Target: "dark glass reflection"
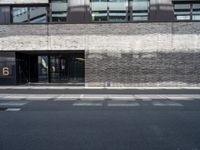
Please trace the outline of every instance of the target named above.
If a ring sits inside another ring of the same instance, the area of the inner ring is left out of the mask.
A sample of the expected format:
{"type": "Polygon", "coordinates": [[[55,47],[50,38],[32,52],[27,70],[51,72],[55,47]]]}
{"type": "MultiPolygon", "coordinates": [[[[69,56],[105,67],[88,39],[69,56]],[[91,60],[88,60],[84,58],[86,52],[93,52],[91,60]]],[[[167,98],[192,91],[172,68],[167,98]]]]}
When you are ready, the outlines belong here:
{"type": "Polygon", "coordinates": [[[38,78],[39,82],[48,82],[48,66],[49,68],[48,60],[48,56],[38,56],[38,78]]]}

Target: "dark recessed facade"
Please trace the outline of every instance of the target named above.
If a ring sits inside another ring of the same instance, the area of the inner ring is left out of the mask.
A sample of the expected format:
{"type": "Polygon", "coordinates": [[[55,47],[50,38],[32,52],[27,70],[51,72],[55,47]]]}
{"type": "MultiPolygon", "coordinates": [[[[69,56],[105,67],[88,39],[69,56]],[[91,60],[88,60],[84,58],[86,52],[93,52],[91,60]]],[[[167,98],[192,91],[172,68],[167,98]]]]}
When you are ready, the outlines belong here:
{"type": "Polygon", "coordinates": [[[200,84],[200,12],[200,1],[198,0],[107,0],[9,0],[0,0],[0,85],[44,84],[56,84],[60,85],[67,84],[89,86],[101,86],[105,87],[109,86],[118,87],[153,86],[199,86],[200,84]]]}

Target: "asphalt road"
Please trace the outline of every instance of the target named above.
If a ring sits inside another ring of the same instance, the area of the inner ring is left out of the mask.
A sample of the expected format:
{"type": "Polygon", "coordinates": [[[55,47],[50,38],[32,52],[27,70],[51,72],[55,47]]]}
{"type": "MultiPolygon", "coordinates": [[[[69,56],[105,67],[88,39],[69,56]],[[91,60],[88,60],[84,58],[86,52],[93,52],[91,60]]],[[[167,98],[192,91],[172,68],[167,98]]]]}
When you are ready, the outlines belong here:
{"type": "Polygon", "coordinates": [[[161,100],[141,101],[143,100],[129,101],[114,101],[110,100],[106,101],[55,101],[51,100],[43,101],[29,101],[23,100],[13,101],[0,100],[0,150],[200,150],[200,100],[196,99],[197,100],[176,100],[178,101],[161,100]]]}

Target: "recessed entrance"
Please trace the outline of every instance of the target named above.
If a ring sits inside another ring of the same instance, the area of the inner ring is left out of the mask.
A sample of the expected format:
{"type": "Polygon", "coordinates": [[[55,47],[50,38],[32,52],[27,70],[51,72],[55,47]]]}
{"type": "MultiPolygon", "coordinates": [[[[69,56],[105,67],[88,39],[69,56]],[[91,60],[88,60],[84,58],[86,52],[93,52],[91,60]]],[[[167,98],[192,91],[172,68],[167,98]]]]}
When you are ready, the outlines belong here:
{"type": "Polygon", "coordinates": [[[53,52],[49,53],[41,52],[31,52],[27,53],[23,52],[17,52],[16,55],[17,61],[16,65],[17,79],[18,84],[31,83],[60,83],[58,84],[65,83],[67,84],[72,83],[80,83],[84,84],[85,76],[84,69],[85,71],[85,62],[84,51],[69,51],[65,52],[53,52]]]}

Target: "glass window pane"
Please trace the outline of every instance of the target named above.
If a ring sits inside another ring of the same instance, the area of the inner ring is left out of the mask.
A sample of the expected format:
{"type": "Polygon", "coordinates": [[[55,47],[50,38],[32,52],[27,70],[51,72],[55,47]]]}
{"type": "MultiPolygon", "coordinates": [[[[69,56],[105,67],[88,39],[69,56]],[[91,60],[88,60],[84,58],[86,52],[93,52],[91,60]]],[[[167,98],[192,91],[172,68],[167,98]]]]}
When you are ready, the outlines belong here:
{"type": "Polygon", "coordinates": [[[47,21],[47,11],[46,7],[30,7],[29,11],[30,9],[30,22],[33,23],[46,23],[47,21]]]}
{"type": "Polygon", "coordinates": [[[190,4],[175,4],[174,7],[176,9],[182,9],[180,10],[185,9],[186,9],[190,10],[190,4]]]}
{"type": "Polygon", "coordinates": [[[92,0],[91,2],[92,16],[92,20],[95,21],[107,21],[107,9],[108,5],[107,0],[92,0]]]}
{"type": "Polygon", "coordinates": [[[192,20],[200,20],[200,15],[193,15],[192,18],[192,20]]]}
{"type": "Polygon", "coordinates": [[[127,12],[128,6],[128,0],[111,0],[108,2],[109,14],[109,20],[112,21],[126,21],[127,12]]]}
{"type": "Polygon", "coordinates": [[[200,14],[200,4],[193,4],[192,7],[192,13],[195,14],[200,14]]]}
{"type": "Polygon", "coordinates": [[[191,16],[190,18],[191,11],[191,7],[190,9],[191,5],[192,4],[174,4],[174,14],[176,18],[176,20],[190,20],[191,16]]]}
{"type": "Polygon", "coordinates": [[[13,7],[12,12],[13,23],[19,23],[28,22],[28,8],[26,7],[13,7]]]}
{"type": "Polygon", "coordinates": [[[175,17],[178,19],[176,20],[190,20],[190,16],[186,15],[181,15],[183,16],[180,15],[175,17]]]}
{"type": "Polygon", "coordinates": [[[133,21],[139,21],[139,20],[143,21],[148,20],[149,4],[149,0],[133,0],[131,3],[131,4],[133,11],[132,13],[133,17],[133,21]]]}
{"type": "Polygon", "coordinates": [[[55,22],[66,22],[67,16],[67,6],[68,8],[67,0],[52,0],[52,21],[55,22]]]}

